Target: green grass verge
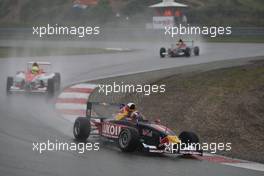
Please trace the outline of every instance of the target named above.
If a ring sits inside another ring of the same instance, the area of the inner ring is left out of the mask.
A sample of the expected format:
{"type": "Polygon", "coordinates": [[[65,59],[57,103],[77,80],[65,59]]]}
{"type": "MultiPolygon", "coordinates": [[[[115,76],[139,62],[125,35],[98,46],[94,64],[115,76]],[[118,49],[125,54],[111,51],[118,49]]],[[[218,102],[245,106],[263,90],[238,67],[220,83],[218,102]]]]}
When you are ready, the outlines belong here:
{"type": "MultiPolygon", "coordinates": [[[[197,132],[203,142],[217,142],[228,142],[232,143],[232,150],[228,151],[217,151],[217,153],[233,157],[260,162],[264,162],[264,151],[260,150],[263,148],[264,130],[263,126],[264,122],[264,61],[262,57],[262,60],[254,61],[247,65],[202,72],[196,72],[170,76],[154,83],[158,85],[166,84],[166,94],[154,94],[146,96],[139,101],[138,106],[142,108],[144,115],[149,118],[161,117],[161,121],[167,124],[178,133],[185,130],[197,132]],[[253,138],[255,143],[251,143],[253,138]]],[[[137,96],[128,96],[125,102],[137,102],[137,96]]]]}
{"type": "MultiPolygon", "coordinates": [[[[241,93],[249,91],[254,88],[260,86],[258,85],[263,85],[264,79],[264,67],[262,66],[249,66],[245,67],[237,67],[225,69],[221,69],[216,71],[207,72],[195,75],[186,79],[187,78],[180,79],[179,85],[183,85],[181,86],[185,89],[187,89],[195,92],[197,89],[200,90],[205,90],[205,92],[209,91],[218,91],[222,92],[218,95],[224,95],[227,93],[241,94],[241,93]]],[[[213,95],[216,96],[216,94],[213,95]]]]}

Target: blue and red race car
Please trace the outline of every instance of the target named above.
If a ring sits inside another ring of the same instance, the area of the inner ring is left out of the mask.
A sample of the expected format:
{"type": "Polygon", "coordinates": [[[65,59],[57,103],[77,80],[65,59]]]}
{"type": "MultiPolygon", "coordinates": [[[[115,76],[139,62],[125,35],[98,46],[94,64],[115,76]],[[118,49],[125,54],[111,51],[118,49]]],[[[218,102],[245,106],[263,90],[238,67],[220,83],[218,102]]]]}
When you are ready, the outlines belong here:
{"type": "Polygon", "coordinates": [[[186,41],[178,40],[180,41],[176,44],[171,44],[171,47],[167,49],[164,47],[160,48],[160,53],[159,53],[161,58],[164,58],[165,56],[172,57],[183,57],[181,56],[189,57],[193,55],[195,56],[199,56],[200,52],[200,48],[199,47],[194,45],[194,41],[186,41]],[[189,44],[190,43],[192,44],[189,44]]]}
{"type": "Polygon", "coordinates": [[[167,127],[163,125],[158,121],[153,122],[146,120],[143,118],[132,119],[128,118],[123,120],[116,120],[112,118],[103,117],[97,116],[92,116],[92,108],[95,104],[99,104],[104,106],[108,106],[110,104],[102,103],[95,103],[87,102],[87,110],[86,117],[78,117],[75,121],[74,125],[73,130],[74,137],[78,140],[82,141],[87,139],[91,135],[98,135],[104,138],[115,142],[121,150],[125,152],[142,151],[154,153],[182,154],[201,155],[204,153],[199,146],[199,138],[195,133],[191,132],[184,131],[178,136],[172,130],[167,127]],[[98,132],[93,134],[94,129],[98,132]],[[91,125],[91,124],[93,124],[93,129],[91,125]]]}

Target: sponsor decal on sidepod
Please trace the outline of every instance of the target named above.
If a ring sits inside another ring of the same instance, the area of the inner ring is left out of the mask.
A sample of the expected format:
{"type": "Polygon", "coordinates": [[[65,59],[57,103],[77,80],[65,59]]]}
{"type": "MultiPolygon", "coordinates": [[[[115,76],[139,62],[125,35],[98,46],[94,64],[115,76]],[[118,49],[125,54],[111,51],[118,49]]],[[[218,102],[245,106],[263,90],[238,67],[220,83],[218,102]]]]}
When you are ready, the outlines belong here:
{"type": "Polygon", "coordinates": [[[108,123],[103,123],[102,128],[102,135],[108,137],[114,138],[118,138],[119,134],[121,131],[121,127],[120,125],[116,125],[108,123]]]}

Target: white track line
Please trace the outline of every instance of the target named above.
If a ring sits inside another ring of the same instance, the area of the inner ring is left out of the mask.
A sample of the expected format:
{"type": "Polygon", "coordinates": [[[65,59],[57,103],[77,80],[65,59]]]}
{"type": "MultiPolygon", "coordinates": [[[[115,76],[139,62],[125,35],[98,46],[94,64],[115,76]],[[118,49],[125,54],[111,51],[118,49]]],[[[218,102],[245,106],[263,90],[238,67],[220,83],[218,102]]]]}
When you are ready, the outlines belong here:
{"type": "Polygon", "coordinates": [[[120,51],[126,50],[122,48],[104,48],[107,50],[120,51]]]}
{"type": "Polygon", "coordinates": [[[243,168],[253,170],[259,171],[263,171],[264,173],[264,164],[247,161],[246,163],[220,163],[222,164],[231,166],[243,168]]]}

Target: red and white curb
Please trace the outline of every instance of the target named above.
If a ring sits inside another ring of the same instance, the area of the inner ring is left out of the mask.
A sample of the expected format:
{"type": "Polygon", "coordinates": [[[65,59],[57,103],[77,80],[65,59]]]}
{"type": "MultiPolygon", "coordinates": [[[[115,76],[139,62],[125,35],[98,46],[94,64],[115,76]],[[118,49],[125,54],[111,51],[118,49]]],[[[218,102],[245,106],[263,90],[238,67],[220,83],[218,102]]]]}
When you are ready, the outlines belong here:
{"type": "Polygon", "coordinates": [[[55,107],[57,111],[61,114],[63,118],[69,121],[74,122],[75,119],[80,116],[85,116],[86,114],[86,104],[88,100],[90,95],[94,90],[94,89],[98,86],[94,84],[80,83],[82,84],[77,84],[69,87],[63,90],[56,100],[55,107]]]}
{"type": "MultiPolygon", "coordinates": [[[[55,106],[56,110],[60,113],[63,118],[73,123],[77,117],[86,115],[86,104],[91,94],[97,86],[98,85],[86,83],[81,83],[69,87],[63,90],[61,94],[57,98],[55,106]]],[[[247,161],[244,160],[234,159],[218,155],[205,153],[204,156],[196,156],[194,157],[201,160],[205,160],[210,162],[222,164],[237,167],[249,169],[259,171],[264,171],[264,164],[247,161]]]]}

